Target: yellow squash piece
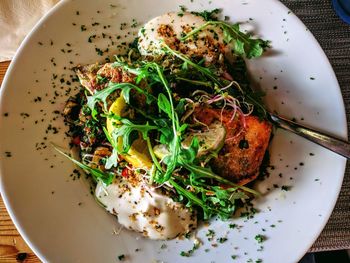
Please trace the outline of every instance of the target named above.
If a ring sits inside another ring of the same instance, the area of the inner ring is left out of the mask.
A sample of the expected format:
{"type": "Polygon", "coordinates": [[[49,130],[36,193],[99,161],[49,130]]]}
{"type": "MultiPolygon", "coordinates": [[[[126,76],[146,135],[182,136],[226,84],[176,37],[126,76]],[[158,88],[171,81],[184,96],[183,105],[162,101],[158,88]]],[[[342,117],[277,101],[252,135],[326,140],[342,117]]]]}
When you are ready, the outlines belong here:
{"type": "MultiPolygon", "coordinates": [[[[146,141],[140,138],[135,140],[132,145],[127,154],[123,155],[123,158],[133,166],[134,168],[151,169],[152,163],[149,153],[146,141]]],[[[127,105],[122,95],[114,101],[109,110],[109,113],[113,113],[121,117],[123,111],[127,105]]],[[[121,122],[107,118],[106,125],[107,130],[110,136],[115,128],[114,123],[118,124],[121,122]]],[[[120,136],[118,139],[118,147],[122,148],[122,139],[120,136]]]]}

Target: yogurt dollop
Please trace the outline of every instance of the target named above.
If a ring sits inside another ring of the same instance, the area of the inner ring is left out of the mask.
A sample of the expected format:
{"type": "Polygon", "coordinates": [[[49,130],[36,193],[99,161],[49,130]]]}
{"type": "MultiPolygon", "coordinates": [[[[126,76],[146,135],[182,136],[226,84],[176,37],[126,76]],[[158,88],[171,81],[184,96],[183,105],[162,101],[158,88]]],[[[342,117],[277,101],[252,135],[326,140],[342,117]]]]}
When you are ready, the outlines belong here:
{"type": "Polygon", "coordinates": [[[106,210],[112,214],[116,215],[120,224],[127,228],[141,233],[146,237],[153,239],[171,239],[188,232],[197,226],[196,215],[182,204],[173,200],[168,196],[162,193],[157,189],[153,189],[146,185],[140,183],[136,185],[132,185],[127,179],[120,177],[115,179],[113,183],[107,186],[102,183],[98,183],[96,189],[95,194],[98,200],[104,205],[106,210]]]}
{"type": "Polygon", "coordinates": [[[154,18],[148,22],[140,29],[138,46],[139,50],[142,55],[156,55],[161,54],[164,52],[162,48],[163,42],[171,48],[189,56],[189,57],[194,56],[204,57],[207,62],[215,62],[220,54],[224,54],[229,56],[231,50],[225,42],[223,32],[219,27],[209,26],[202,30],[199,34],[184,41],[180,41],[181,37],[182,37],[196,28],[206,23],[206,22],[202,17],[186,12],[180,15],[175,12],[170,12],[154,18]]]}

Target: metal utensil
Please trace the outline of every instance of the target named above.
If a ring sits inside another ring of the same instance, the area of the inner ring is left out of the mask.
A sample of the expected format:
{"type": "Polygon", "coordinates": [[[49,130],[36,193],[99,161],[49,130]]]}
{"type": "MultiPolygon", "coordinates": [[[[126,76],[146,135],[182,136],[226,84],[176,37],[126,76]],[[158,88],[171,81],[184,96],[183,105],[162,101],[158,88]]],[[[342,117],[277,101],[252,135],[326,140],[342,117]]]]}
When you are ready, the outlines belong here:
{"type": "Polygon", "coordinates": [[[350,159],[350,143],[346,141],[336,138],[299,124],[290,120],[284,118],[272,113],[269,113],[270,121],[272,121],[276,126],[301,136],[313,142],[326,148],[349,159],[350,159]]]}

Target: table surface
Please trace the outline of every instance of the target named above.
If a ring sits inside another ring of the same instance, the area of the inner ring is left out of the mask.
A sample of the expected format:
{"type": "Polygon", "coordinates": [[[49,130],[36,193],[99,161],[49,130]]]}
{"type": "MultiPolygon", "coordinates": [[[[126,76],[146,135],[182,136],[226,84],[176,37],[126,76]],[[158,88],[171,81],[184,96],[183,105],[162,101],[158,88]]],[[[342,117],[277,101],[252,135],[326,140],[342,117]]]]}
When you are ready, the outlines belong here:
{"type": "MultiPolygon", "coordinates": [[[[347,115],[349,121],[350,106],[350,27],[339,20],[333,11],[329,0],[280,0],[298,15],[313,33],[325,51],[335,71],[342,89],[347,115]]],[[[343,186],[335,208],[329,222],[316,242],[309,251],[320,251],[336,249],[350,249],[350,226],[349,222],[350,214],[350,166],[347,165],[343,186]]],[[[30,262],[40,262],[39,260],[27,245],[16,229],[9,216],[0,195],[0,262],[17,262],[21,261],[30,262]]],[[[0,86],[7,69],[9,62],[0,62],[0,86]]]]}

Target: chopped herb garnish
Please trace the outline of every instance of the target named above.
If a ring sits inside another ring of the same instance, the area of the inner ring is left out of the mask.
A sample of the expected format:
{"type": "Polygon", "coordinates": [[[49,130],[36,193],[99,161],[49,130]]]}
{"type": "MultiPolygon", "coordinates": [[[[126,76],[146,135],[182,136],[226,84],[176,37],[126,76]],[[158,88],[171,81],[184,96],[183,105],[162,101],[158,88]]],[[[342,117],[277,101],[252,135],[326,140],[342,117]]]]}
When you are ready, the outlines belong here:
{"type": "Polygon", "coordinates": [[[219,9],[213,9],[215,10],[207,11],[209,10],[205,10],[202,12],[190,12],[193,14],[204,18],[204,20],[209,21],[216,21],[218,20],[217,15],[222,11],[219,9]]]}
{"type": "Polygon", "coordinates": [[[255,240],[259,243],[261,243],[265,241],[266,240],[265,236],[264,236],[260,234],[259,234],[255,236],[255,240]]]}
{"type": "Polygon", "coordinates": [[[181,17],[185,14],[183,13],[186,12],[187,8],[185,6],[181,5],[179,6],[180,8],[180,12],[177,13],[178,16],[181,17]]]}
{"type": "Polygon", "coordinates": [[[208,241],[212,241],[213,240],[215,236],[215,232],[213,230],[209,229],[208,230],[207,234],[206,232],[206,237],[208,237],[208,241]]]}
{"type": "Polygon", "coordinates": [[[127,26],[127,23],[124,22],[120,24],[120,30],[124,30],[127,26]]]}
{"type": "Polygon", "coordinates": [[[222,243],[226,242],[228,239],[225,237],[221,237],[217,239],[217,242],[222,243]]]}
{"type": "Polygon", "coordinates": [[[136,28],[138,25],[138,21],[137,23],[136,19],[132,19],[132,23],[131,26],[132,28],[136,28]]]}
{"type": "Polygon", "coordinates": [[[193,249],[191,249],[187,251],[182,251],[181,250],[180,255],[184,257],[188,257],[192,256],[196,249],[197,250],[200,246],[200,242],[194,242],[194,244],[192,248],[193,249]]]}
{"type": "Polygon", "coordinates": [[[281,188],[283,191],[290,191],[292,187],[292,186],[283,185],[281,188]]]}
{"type": "Polygon", "coordinates": [[[100,56],[103,56],[104,52],[100,49],[99,48],[95,48],[96,53],[100,56]]]}
{"type": "Polygon", "coordinates": [[[122,254],[118,256],[119,261],[121,261],[125,260],[125,256],[126,255],[122,254]]]}
{"type": "Polygon", "coordinates": [[[229,224],[229,228],[233,229],[237,227],[237,225],[235,224],[229,224]]]}

